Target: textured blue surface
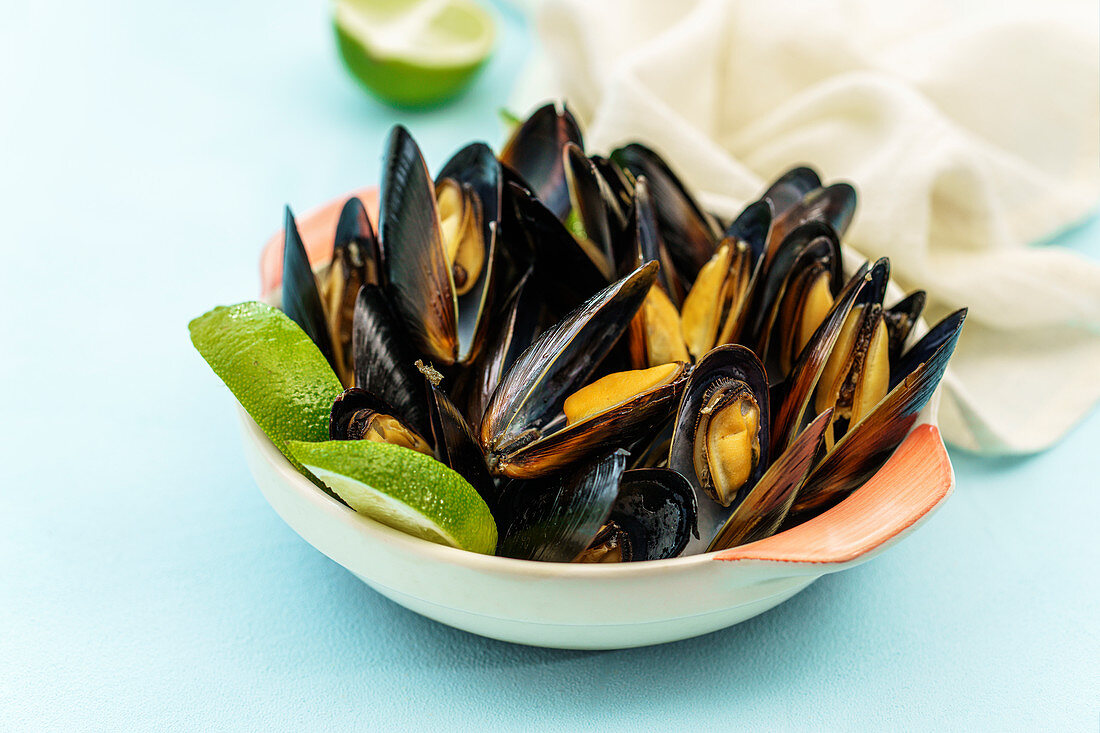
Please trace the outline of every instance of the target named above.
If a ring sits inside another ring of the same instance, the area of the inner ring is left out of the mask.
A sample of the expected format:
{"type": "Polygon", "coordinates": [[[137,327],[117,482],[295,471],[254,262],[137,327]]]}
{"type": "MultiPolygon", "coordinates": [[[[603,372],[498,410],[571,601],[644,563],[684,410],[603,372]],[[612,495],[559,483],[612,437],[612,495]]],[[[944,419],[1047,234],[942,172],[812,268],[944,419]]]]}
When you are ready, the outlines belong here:
{"type": "MultiPolygon", "coordinates": [[[[496,114],[530,42],[518,19],[505,10],[501,49],[472,92],[437,114],[395,113],[363,97],[339,69],[320,3],[29,2],[6,3],[0,31],[0,208],[3,212],[0,339],[0,446],[0,728],[249,728],[643,728],[1015,728],[1096,730],[1100,708],[1097,521],[1100,516],[1100,415],[1094,414],[1056,449],[1033,458],[988,461],[953,451],[960,489],[932,522],[883,557],[839,576],[827,577],[777,609],[725,632],[662,647],[602,654],[538,650],[485,640],[421,619],[382,598],[297,538],[262,500],[241,458],[232,398],[188,344],[186,321],[209,307],[254,295],[258,246],[279,224],[284,201],[301,210],[375,178],[383,135],[393,120],[409,124],[436,165],[459,143],[478,136],[499,140],[496,114]]],[[[1100,224],[1094,221],[1063,240],[1094,257],[1100,256],[1100,224]]],[[[1042,384],[1020,386],[1025,399],[1041,399],[1042,384]]]]}

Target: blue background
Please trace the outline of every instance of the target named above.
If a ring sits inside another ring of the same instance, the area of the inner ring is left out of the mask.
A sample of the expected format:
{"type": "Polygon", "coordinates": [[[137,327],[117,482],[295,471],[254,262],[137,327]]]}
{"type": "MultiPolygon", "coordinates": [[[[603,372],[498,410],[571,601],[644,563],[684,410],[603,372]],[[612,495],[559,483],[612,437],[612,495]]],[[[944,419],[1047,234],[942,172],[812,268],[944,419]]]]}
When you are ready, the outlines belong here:
{"type": "MultiPolygon", "coordinates": [[[[533,649],[486,640],[431,623],[385,600],[297,538],[262,500],[242,460],[232,398],[188,344],[186,321],[215,304],[249,299],[256,292],[258,247],[279,224],[284,201],[302,210],[376,178],[383,134],[395,120],[408,124],[435,165],[468,138],[501,139],[496,111],[505,101],[532,37],[514,11],[503,7],[499,50],[475,88],[436,114],[393,112],[361,94],[337,65],[325,6],[319,3],[16,2],[0,25],[0,208],[3,212],[0,339],[0,726],[30,729],[396,727],[715,728],[1052,728],[1096,731],[1100,714],[1097,523],[1100,519],[1100,416],[1095,413],[1055,449],[1031,458],[984,460],[953,450],[959,490],[931,523],[875,562],[824,580],[762,617],[702,638],[644,650],[588,653],[533,649]]],[[[1100,223],[1092,221],[1061,241],[1100,258],[1100,223]]],[[[1022,398],[1041,399],[1042,384],[1021,385],[1022,398]]]]}

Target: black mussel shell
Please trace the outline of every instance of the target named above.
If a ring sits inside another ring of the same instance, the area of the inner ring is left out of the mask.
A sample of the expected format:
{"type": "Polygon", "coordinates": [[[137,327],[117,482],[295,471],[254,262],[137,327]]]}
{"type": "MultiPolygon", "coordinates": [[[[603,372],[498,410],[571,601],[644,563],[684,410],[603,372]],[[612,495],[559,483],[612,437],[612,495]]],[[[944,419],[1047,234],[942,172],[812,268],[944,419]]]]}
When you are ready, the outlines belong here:
{"type": "Polygon", "coordinates": [[[609,281],[594,259],[553,214],[527,191],[514,184],[509,184],[509,190],[519,222],[534,254],[533,284],[541,291],[548,306],[555,314],[564,314],[576,308],[608,285],[609,281]]]}
{"type": "Polygon", "coordinates": [[[336,366],[333,347],[316,280],[290,208],[285,209],[283,274],[281,304],[285,314],[297,323],[316,345],[336,371],[336,366]]]}
{"type": "Polygon", "coordinates": [[[762,257],[766,251],[773,218],[772,204],[766,199],[760,199],[743,209],[726,230],[724,237],[746,242],[752,255],[753,268],[755,272],[757,264],[762,264],[762,257]]]}
{"type": "Polygon", "coordinates": [[[794,278],[803,268],[821,263],[831,272],[835,296],[843,279],[842,260],[839,238],[831,226],[823,222],[809,222],[791,232],[775,251],[774,258],[768,263],[756,290],[753,308],[754,318],[748,327],[747,339],[756,344],[756,350],[762,358],[767,359],[773,329],[784,294],[794,278]]]}
{"type": "Polygon", "coordinates": [[[952,314],[931,330],[925,338],[911,349],[925,357],[905,375],[878,405],[859,422],[851,427],[814,469],[796,500],[793,511],[803,513],[821,508],[838,500],[860,486],[882,466],[914,425],[920,412],[937,388],[953,352],[966,315],[966,308],[952,314]]]}
{"type": "Polygon", "coordinates": [[[433,184],[420,151],[412,137],[404,127],[397,125],[391,132],[384,158],[380,189],[381,203],[379,231],[384,255],[385,279],[391,300],[415,347],[438,363],[449,366],[460,358],[457,328],[457,304],[443,248],[433,184]]]}
{"type": "Polygon", "coordinates": [[[832,414],[831,410],[826,410],[813,421],[772,464],[718,531],[706,551],[718,551],[760,540],[772,535],[781,527],[810,472],[832,414]]]}
{"type": "Polygon", "coordinates": [[[357,418],[366,413],[379,413],[400,418],[392,406],[383,399],[363,389],[357,388],[347,388],[334,402],[330,413],[329,436],[331,440],[359,440],[363,438],[362,424],[357,418]]]}
{"type": "Polygon", "coordinates": [[[785,450],[801,431],[808,414],[818,382],[849,314],[858,303],[873,298],[880,282],[884,285],[888,272],[888,260],[880,259],[872,268],[865,262],[836,297],[829,313],[802,350],[780,390],[782,397],[774,417],[772,431],[772,442],[777,451],[785,450]]]}
{"type": "Polygon", "coordinates": [[[657,261],[661,264],[656,281],[679,309],[687,292],[685,286],[676,276],[670,255],[662,240],[647,179],[643,176],[637,179],[633,191],[633,198],[627,221],[615,247],[615,259],[619,266],[619,276],[624,276],[646,262],[657,261]]]}
{"type": "MultiPolygon", "coordinates": [[[[555,430],[555,421],[561,421],[565,398],[586,383],[627,328],[655,279],[657,263],[648,263],[627,277],[602,290],[537,338],[504,375],[489,403],[480,427],[479,437],[493,472],[519,478],[535,476],[605,448],[596,441],[585,441],[572,429],[590,422],[584,421],[563,430],[555,430]],[[547,437],[555,433],[568,433],[568,453],[560,449],[561,438],[554,440],[555,452],[549,455],[547,437]]],[[[636,415],[623,418],[619,446],[640,438],[629,428],[653,419],[652,411],[639,409],[636,415]]]]}
{"type": "Polygon", "coordinates": [[[354,383],[353,321],[359,288],[365,284],[378,282],[381,264],[380,249],[365,208],[358,198],[353,197],[347,201],[342,209],[337,225],[331,262],[319,286],[333,347],[338,376],[348,387],[354,383]]]}
{"type": "Polygon", "coordinates": [[[952,351],[967,312],[965,308],[951,314],[936,324],[895,362],[891,363],[891,389],[915,370],[919,364],[933,359],[942,346],[949,343],[952,351]]]}
{"type": "Polygon", "coordinates": [[[760,478],[769,464],[770,450],[770,398],[766,374],[763,365],[752,351],[742,345],[725,345],[713,349],[697,363],[684,389],[676,415],[672,439],[669,450],[668,467],[686,477],[695,492],[698,503],[700,542],[689,543],[699,552],[710,540],[714,533],[760,478]],[[759,453],[756,465],[728,507],[724,507],[709,495],[702,484],[710,478],[699,475],[695,461],[696,432],[707,427],[701,419],[704,407],[718,389],[725,389],[735,385],[748,389],[759,409],[757,442],[759,453]]]}
{"type": "Polygon", "coordinates": [[[672,470],[659,468],[626,470],[620,479],[618,493],[607,520],[623,530],[630,537],[629,554],[624,553],[623,561],[639,561],[664,559],[678,556],[683,551],[692,535],[698,536],[696,496],[687,479],[672,470]]]}
{"type": "Polygon", "coordinates": [[[618,492],[620,479],[625,469],[626,451],[616,451],[582,467],[533,480],[509,482],[502,494],[497,518],[499,537],[496,555],[521,559],[558,562],[572,562],[589,546],[607,520],[618,492]]]}
{"type": "Polygon", "coordinates": [[[345,262],[348,268],[362,269],[362,283],[380,284],[382,275],[382,257],[379,242],[364,205],[358,197],[351,197],[344,205],[338,220],[335,234],[333,262],[345,262]]]}
{"type": "Polygon", "coordinates": [[[493,512],[499,503],[499,491],[487,468],[482,451],[469,424],[452,402],[431,380],[425,377],[425,391],[429,394],[428,407],[431,420],[431,430],[437,456],[440,460],[465,478],[475,489],[493,512]]]}
{"type": "Polygon", "coordinates": [[[889,353],[891,364],[895,364],[900,356],[910,333],[913,327],[923,311],[926,301],[926,293],[922,289],[912,293],[897,303],[882,312],[889,335],[889,353]]]}
{"type": "Polygon", "coordinates": [[[485,143],[475,142],[459,150],[444,166],[436,180],[447,178],[472,187],[481,205],[482,215],[482,238],[485,249],[484,265],[478,279],[471,290],[457,297],[457,336],[459,344],[459,361],[468,362],[484,340],[489,324],[488,315],[492,310],[495,288],[496,252],[503,206],[503,177],[500,164],[489,147],[485,143]]]}
{"type": "Polygon", "coordinates": [[[641,144],[633,143],[612,152],[611,160],[636,178],[646,176],[654,202],[662,238],[681,279],[690,286],[699,270],[713,255],[721,232],[712,216],[702,209],[680,180],[657,153],[641,144]]]}
{"type": "Polygon", "coordinates": [[[463,396],[461,403],[467,405],[467,414],[472,425],[480,425],[488,403],[500,380],[523,351],[527,349],[540,331],[540,295],[532,280],[532,274],[529,270],[520,280],[505,302],[500,312],[494,321],[495,331],[489,334],[487,343],[472,366],[460,376],[461,386],[455,389],[463,396]]]}
{"type": "Polygon", "coordinates": [[[579,147],[570,143],[565,146],[564,161],[572,208],[572,212],[577,216],[586,236],[596,247],[602,256],[602,262],[597,263],[608,280],[615,275],[615,245],[625,226],[625,217],[613,192],[596,168],[579,147]]]}
{"type": "Polygon", "coordinates": [[[633,186],[631,180],[617,165],[607,158],[598,155],[594,155],[589,158],[612,192],[620,208],[624,212],[630,209],[633,198],[633,186]]]}
{"type": "MultiPolygon", "coordinates": [[[[795,229],[809,222],[818,221],[829,224],[836,232],[839,237],[843,237],[854,215],[857,203],[857,195],[855,189],[848,183],[836,183],[829,186],[816,189],[810,192],[797,204],[781,214],[777,214],[773,222],[771,237],[772,247],[778,246],[795,229]]],[[[773,254],[769,253],[766,261],[771,262],[773,254]]]]}
{"type": "Polygon", "coordinates": [[[774,181],[761,198],[771,202],[775,216],[780,216],[799,203],[808,193],[823,186],[819,175],[811,167],[801,166],[789,170],[774,181]]]}
{"type": "Polygon", "coordinates": [[[430,424],[426,408],[426,398],[421,375],[415,365],[417,357],[385,295],[377,285],[363,285],[357,296],[352,327],[352,349],[354,356],[354,381],[356,386],[378,396],[393,406],[395,416],[406,422],[422,436],[430,436],[430,424]]]}
{"type": "Polygon", "coordinates": [[[583,149],[583,137],[579,126],[570,111],[564,107],[560,109],[553,104],[548,104],[536,110],[517,128],[502,150],[500,157],[501,162],[516,172],[520,178],[528,184],[527,188],[559,219],[564,219],[571,208],[563,163],[563,150],[566,144],[572,142],[583,149]]]}

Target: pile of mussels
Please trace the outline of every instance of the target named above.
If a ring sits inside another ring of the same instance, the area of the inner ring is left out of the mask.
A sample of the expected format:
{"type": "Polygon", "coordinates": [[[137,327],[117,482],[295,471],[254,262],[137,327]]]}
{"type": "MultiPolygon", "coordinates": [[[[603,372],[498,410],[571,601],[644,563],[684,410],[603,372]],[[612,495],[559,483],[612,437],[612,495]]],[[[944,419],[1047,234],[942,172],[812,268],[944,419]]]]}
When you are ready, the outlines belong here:
{"type": "Polygon", "coordinates": [[[801,523],[841,501],[876,471],[906,435],[942,377],[966,312],[951,313],[908,349],[905,345],[926,298],[918,291],[889,307],[883,306],[890,262],[863,263],[847,278],[839,241],[855,213],[856,191],[845,183],[826,185],[806,166],[785,173],[730,223],[704,210],[658,153],[634,142],[603,157],[584,153],[581,130],[568,110],[547,104],[518,127],[498,157],[484,143],[473,143],[454,154],[434,180],[407,129],[394,127],[385,150],[377,237],[361,201],[353,198],[342,208],[330,266],[312,271],[292,216],[287,211],[282,307],[320,347],[347,388],[331,408],[331,438],[386,441],[432,455],[463,475],[488,503],[499,529],[498,555],[548,561],[616,562],[658,559],[741,545],[801,523]]]}

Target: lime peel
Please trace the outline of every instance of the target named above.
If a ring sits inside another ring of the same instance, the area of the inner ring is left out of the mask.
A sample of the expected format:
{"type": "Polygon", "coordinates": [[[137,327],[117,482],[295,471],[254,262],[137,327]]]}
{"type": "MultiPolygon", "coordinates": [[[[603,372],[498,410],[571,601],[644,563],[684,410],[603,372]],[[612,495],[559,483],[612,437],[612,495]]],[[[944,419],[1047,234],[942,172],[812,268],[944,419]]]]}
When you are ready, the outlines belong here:
{"type": "Polygon", "coordinates": [[[287,449],[287,440],[323,441],[328,439],[328,420],[333,402],[344,388],[324,356],[299,326],[281,311],[263,303],[250,301],[230,306],[219,306],[189,322],[191,339],[195,347],[271,441],[299,470],[303,469],[287,449]]]}
{"type": "Polygon", "coordinates": [[[484,554],[494,554],[497,540],[497,527],[488,506],[474,488],[458,473],[433,458],[404,447],[371,441],[329,441],[318,443],[292,441],[289,445],[290,452],[315,476],[357,512],[395,529],[426,540],[484,554]]]}
{"type": "Polygon", "coordinates": [[[470,81],[492,51],[495,33],[492,16],[473,0],[337,0],[334,21],[339,49],[346,66],[361,83],[378,96],[392,103],[405,106],[422,106],[438,102],[455,94],[470,81]]]}

